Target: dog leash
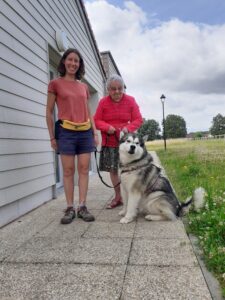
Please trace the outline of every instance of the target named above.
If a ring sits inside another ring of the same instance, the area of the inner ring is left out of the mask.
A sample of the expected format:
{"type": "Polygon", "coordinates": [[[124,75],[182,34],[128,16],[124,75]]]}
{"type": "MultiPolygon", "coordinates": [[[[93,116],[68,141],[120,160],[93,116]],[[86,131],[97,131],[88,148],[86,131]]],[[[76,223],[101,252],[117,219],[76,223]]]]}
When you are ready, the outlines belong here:
{"type": "MultiPolygon", "coordinates": [[[[98,151],[96,147],[95,148],[95,152],[94,150],[96,164],[97,172],[100,179],[103,184],[109,188],[115,188],[121,184],[121,181],[116,184],[115,186],[111,186],[106,183],[103,179],[100,173],[99,167],[97,161],[97,153],[102,153],[102,150],[98,151]]],[[[108,142],[108,140],[110,136],[111,135],[107,134],[105,146],[104,144],[104,146],[105,148],[108,142]]],[[[119,139],[117,138],[116,131],[114,134],[116,139],[117,139],[117,140],[119,143],[119,139]]]]}
{"type": "Polygon", "coordinates": [[[115,186],[111,186],[106,183],[103,179],[100,173],[99,167],[97,163],[97,153],[100,153],[100,151],[95,151],[95,156],[97,171],[99,177],[102,183],[109,188],[115,188],[121,184],[121,182],[118,182],[115,186]]]}

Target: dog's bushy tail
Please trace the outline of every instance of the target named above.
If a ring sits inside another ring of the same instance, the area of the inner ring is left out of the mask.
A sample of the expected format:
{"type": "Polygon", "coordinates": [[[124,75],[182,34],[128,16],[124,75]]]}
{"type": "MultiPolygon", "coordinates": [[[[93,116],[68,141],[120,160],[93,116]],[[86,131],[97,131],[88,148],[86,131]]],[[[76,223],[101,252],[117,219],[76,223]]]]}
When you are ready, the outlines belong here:
{"type": "Polygon", "coordinates": [[[179,214],[180,216],[184,215],[188,213],[191,207],[191,205],[193,206],[193,210],[197,212],[198,212],[203,208],[205,204],[205,200],[206,192],[204,188],[200,187],[199,187],[194,190],[192,197],[189,197],[185,202],[181,204],[181,208],[179,214]]]}

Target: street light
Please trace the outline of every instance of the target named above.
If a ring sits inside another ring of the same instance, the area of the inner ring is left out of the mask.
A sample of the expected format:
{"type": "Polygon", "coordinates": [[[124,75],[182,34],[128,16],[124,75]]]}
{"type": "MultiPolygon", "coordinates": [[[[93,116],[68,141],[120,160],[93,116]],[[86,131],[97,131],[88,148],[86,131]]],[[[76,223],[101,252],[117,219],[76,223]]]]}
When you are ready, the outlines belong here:
{"type": "Polygon", "coordinates": [[[163,116],[163,132],[164,146],[165,152],[166,150],[166,129],[165,124],[164,109],[164,104],[166,97],[162,94],[160,98],[161,102],[162,102],[163,116]]]}

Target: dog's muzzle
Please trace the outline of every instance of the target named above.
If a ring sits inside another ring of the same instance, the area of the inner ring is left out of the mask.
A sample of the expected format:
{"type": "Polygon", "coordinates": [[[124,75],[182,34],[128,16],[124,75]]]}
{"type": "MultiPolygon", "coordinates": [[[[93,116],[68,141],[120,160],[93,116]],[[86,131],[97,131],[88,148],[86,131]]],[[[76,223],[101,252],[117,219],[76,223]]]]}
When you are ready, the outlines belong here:
{"type": "Polygon", "coordinates": [[[135,145],[131,145],[129,150],[128,153],[130,154],[134,154],[135,152],[136,146],[135,145]]]}

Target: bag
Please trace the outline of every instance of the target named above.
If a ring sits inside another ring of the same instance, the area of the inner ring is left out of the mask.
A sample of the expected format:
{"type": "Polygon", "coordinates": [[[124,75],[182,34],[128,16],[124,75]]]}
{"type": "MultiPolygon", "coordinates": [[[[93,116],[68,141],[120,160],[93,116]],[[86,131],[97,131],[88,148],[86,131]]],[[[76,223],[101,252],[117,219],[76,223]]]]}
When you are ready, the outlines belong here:
{"type": "Polygon", "coordinates": [[[66,120],[59,120],[61,121],[60,125],[65,129],[76,131],[86,131],[90,129],[91,127],[91,123],[89,119],[87,122],[80,123],[76,123],[66,120]]]}
{"type": "Polygon", "coordinates": [[[57,120],[55,123],[55,139],[57,140],[59,136],[59,132],[60,126],[66,129],[76,131],[85,131],[90,129],[91,127],[91,123],[89,119],[87,122],[81,123],[75,123],[70,121],[64,120],[57,120]]]}

